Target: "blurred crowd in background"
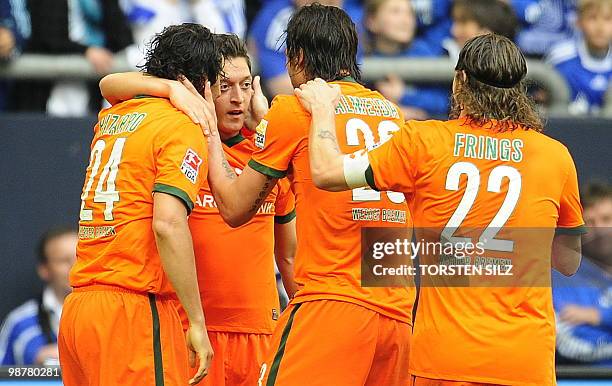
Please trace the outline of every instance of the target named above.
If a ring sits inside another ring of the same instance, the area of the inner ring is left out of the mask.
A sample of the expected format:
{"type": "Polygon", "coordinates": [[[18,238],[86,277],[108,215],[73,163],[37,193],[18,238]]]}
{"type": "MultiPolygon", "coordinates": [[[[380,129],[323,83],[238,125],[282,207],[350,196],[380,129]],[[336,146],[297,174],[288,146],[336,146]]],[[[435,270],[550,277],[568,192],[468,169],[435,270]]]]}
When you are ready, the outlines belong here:
{"type": "MultiPolygon", "coordinates": [[[[568,84],[571,94],[570,114],[581,115],[597,113],[602,107],[612,71],[612,0],[320,0],[321,3],[343,7],[355,22],[360,35],[360,55],[389,58],[420,57],[449,57],[453,62],[464,43],[473,36],[494,32],[514,39],[529,57],[546,61],[558,71],[568,84]]],[[[134,70],[142,60],[145,45],[152,35],[162,30],[164,26],[185,22],[200,23],[219,33],[232,32],[248,41],[251,55],[256,59],[269,96],[290,93],[292,89],[285,67],[283,35],[287,22],[297,7],[314,2],[306,0],[4,0],[0,0],[0,57],[7,62],[24,53],[61,54],[83,54],[100,76],[110,73],[116,54],[125,55],[134,70]]],[[[101,98],[95,82],[63,81],[26,81],[3,81],[0,87],[0,111],[44,111],[57,116],[80,116],[97,112],[101,105],[101,98]]],[[[433,116],[444,116],[449,110],[449,84],[407,84],[395,74],[391,73],[371,86],[402,107],[408,118],[423,119],[433,116]]],[[[532,93],[537,102],[545,105],[550,97],[545,90],[534,85],[532,93]]]]}

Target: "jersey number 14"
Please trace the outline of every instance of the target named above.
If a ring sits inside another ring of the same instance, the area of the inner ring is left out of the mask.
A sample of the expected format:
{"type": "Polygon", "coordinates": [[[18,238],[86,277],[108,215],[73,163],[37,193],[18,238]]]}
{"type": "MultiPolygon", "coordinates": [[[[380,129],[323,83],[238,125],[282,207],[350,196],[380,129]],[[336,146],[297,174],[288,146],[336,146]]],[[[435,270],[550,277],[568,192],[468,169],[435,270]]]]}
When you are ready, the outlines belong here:
{"type": "MultiPolygon", "coordinates": [[[[118,190],[116,190],[115,183],[124,146],[127,138],[118,138],[114,144],[108,160],[99,177],[94,194],[94,203],[105,203],[104,216],[104,221],[111,221],[114,219],[113,215],[114,203],[120,199],[118,190]]],[[[89,169],[90,167],[90,174],[81,196],[80,221],[93,221],[93,209],[85,207],[86,202],[95,180],[101,165],[102,159],[102,155],[106,147],[106,142],[103,140],[98,140],[91,151],[89,169]]]]}

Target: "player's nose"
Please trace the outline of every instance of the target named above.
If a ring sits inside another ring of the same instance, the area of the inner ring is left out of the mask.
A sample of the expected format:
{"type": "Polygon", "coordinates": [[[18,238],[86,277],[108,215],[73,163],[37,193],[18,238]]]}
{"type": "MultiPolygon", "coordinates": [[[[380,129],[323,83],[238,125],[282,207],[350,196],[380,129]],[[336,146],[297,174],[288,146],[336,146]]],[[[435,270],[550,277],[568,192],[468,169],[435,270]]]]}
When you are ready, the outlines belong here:
{"type": "Polygon", "coordinates": [[[244,96],[244,91],[239,87],[233,87],[232,90],[230,97],[231,102],[236,103],[243,103],[245,99],[244,96]]]}

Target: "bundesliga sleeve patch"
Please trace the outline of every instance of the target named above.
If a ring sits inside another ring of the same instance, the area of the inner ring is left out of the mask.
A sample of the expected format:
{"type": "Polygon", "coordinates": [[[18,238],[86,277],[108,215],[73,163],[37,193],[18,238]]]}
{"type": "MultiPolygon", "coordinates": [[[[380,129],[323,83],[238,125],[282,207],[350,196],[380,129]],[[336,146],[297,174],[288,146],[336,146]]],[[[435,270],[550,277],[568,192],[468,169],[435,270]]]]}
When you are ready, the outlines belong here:
{"type": "Polygon", "coordinates": [[[190,181],[194,184],[196,183],[199,171],[199,168],[202,163],[202,159],[193,149],[188,149],[183,159],[181,166],[181,171],[187,178],[190,181]]]}
{"type": "Polygon", "coordinates": [[[258,148],[263,149],[265,144],[266,135],[266,131],[268,123],[266,120],[262,119],[258,126],[256,127],[255,144],[258,148]]]}

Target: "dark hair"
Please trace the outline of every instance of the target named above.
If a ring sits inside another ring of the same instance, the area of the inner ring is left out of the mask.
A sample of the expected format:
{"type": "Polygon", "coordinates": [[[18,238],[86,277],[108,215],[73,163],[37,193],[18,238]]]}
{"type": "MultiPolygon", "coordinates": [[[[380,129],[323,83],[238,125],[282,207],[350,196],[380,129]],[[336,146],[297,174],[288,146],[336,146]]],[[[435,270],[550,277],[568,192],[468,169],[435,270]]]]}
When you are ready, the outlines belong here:
{"type": "Polygon", "coordinates": [[[479,126],[490,125],[493,130],[500,131],[513,130],[520,127],[539,131],[543,131],[543,124],[537,112],[535,105],[528,95],[524,78],[527,72],[526,60],[519,48],[508,38],[494,34],[488,34],[475,37],[469,40],[460,52],[459,59],[455,70],[465,72],[467,78],[464,82],[463,76],[455,76],[455,91],[451,98],[451,118],[458,118],[462,113],[479,126]]]}
{"type": "Polygon", "coordinates": [[[48,257],[46,253],[46,248],[49,243],[53,240],[68,234],[78,234],[74,227],[68,226],[57,226],[50,229],[43,233],[41,237],[38,242],[36,251],[39,264],[46,264],[48,261],[48,257]]]}
{"type": "Polygon", "coordinates": [[[612,187],[610,184],[602,182],[590,182],[581,192],[581,201],[584,208],[592,207],[596,202],[606,199],[612,199],[612,187]]]}
{"type": "Polygon", "coordinates": [[[286,31],[286,41],[287,57],[289,62],[302,68],[308,80],[319,77],[327,81],[338,80],[346,76],[351,76],[357,80],[361,80],[361,72],[357,65],[357,49],[358,39],[355,26],[348,15],[340,8],[315,3],[299,9],[289,20],[286,31]],[[301,62],[299,56],[303,55],[301,62]]]}
{"type": "Polygon", "coordinates": [[[515,38],[519,24],[515,13],[511,5],[501,0],[455,0],[453,7],[453,16],[456,12],[461,14],[461,19],[474,21],[480,26],[489,30],[494,33],[501,35],[513,40],[515,38]]]}
{"type": "Polygon", "coordinates": [[[222,56],[226,60],[237,58],[245,58],[250,71],[251,69],[251,62],[248,53],[246,45],[237,35],[233,34],[215,34],[214,39],[215,37],[216,44],[222,56]]]}
{"type": "Polygon", "coordinates": [[[155,35],[149,44],[146,56],[146,63],[142,67],[146,73],[161,78],[175,80],[181,75],[185,76],[202,95],[206,81],[216,82],[218,75],[222,69],[222,58],[216,46],[213,33],[201,25],[190,23],[185,24],[168,26],[160,33],[155,35]]]}

